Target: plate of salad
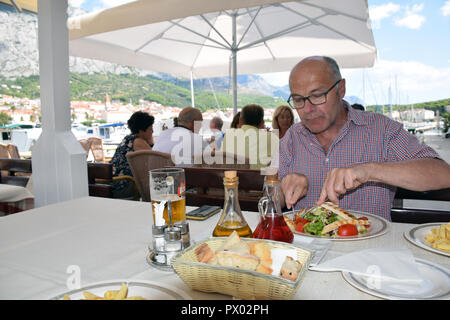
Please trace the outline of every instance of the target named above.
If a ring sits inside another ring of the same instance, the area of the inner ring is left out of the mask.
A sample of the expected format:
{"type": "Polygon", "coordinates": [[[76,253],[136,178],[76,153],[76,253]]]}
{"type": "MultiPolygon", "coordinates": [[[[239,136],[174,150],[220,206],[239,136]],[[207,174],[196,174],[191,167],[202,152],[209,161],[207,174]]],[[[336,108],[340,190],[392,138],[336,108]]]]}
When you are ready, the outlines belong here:
{"type": "Polygon", "coordinates": [[[303,209],[297,212],[285,215],[285,218],[294,233],[304,236],[334,240],[360,240],[367,239],[383,235],[389,230],[389,222],[385,219],[381,217],[367,213],[356,211],[343,209],[330,202],[326,202],[321,205],[316,207],[305,215],[306,209],[303,209]]]}

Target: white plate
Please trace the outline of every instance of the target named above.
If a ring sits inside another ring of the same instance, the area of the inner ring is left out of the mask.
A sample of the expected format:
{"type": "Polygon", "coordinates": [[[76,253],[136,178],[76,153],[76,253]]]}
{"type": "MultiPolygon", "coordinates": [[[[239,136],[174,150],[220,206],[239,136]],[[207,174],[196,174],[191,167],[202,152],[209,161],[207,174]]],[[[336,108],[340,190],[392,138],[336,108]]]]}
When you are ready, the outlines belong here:
{"type": "Polygon", "coordinates": [[[418,225],[413,227],[409,230],[404,232],[404,237],[413,244],[426,250],[446,256],[450,258],[450,253],[434,248],[430,246],[425,243],[425,237],[427,234],[431,234],[431,229],[438,227],[446,223],[444,222],[440,223],[431,223],[418,225]]]}
{"type": "Polygon", "coordinates": [[[363,240],[372,238],[377,237],[383,235],[389,231],[390,222],[383,218],[382,217],[367,213],[356,211],[350,210],[346,210],[358,218],[363,217],[367,217],[369,220],[371,225],[367,233],[354,236],[338,236],[334,237],[324,236],[311,235],[311,234],[294,231],[295,234],[308,237],[340,241],[363,240]]]}
{"type": "Polygon", "coordinates": [[[354,287],[362,291],[381,298],[393,300],[426,299],[436,299],[446,297],[447,300],[450,293],[450,271],[443,267],[428,261],[420,259],[416,259],[418,268],[422,275],[426,280],[419,286],[401,284],[389,281],[382,281],[377,284],[373,282],[367,277],[354,274],[350,272],[342,272],[344,279],[354,287]]]}
{"type": "Polygon", "coordinates": [[[113,281],[94,283],[75,290],[68,291],[57,295],[50,300],[62,300],[65,294],[69,296],[71,300],[77,300],[84,299],[83,291],[87,291],[98,296],[103,297],[106,291],[111,290],[119,290],[123,282],[128,285],[128,297],[135,296],[141,296],[149,300],[193,300],[188,294],[181,290],[173,287],[166,284],[155,282],[140,280],[133,281],[131,280],[115,280],[113,281]]]}

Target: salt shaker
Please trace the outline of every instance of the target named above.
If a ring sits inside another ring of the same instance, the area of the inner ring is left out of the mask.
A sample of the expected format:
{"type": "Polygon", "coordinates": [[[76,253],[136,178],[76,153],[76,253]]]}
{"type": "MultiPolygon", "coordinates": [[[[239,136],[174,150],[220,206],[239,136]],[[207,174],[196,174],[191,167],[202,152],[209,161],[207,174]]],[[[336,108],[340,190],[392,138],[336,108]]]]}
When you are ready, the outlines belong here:
{"type": "Polygon", "coordinates": [[[152,228],[152,245],[154,252],[161,252],[165,250],[165,245],[164,232],[167,227],[169,227],[165,224],[160,226],[153,225],[152,228]]]}
{"type": "Polygon", "coordinates": [[[189,247],[190,245],[190,240],[189,225],[187,221],[179,221],[175,223],[174,226],[180,228],[181,232],[181,234],[183,249],[189,247]]]}
{"type": "Polygon", "coordinates": [[[165,254],[167,258],[167,264],[171,264],[170,262],[175,255],[182,250],[182,247],[181,232],[180,228],[174,227],[169,227],[164,230],[165,250],[165,254]]]}

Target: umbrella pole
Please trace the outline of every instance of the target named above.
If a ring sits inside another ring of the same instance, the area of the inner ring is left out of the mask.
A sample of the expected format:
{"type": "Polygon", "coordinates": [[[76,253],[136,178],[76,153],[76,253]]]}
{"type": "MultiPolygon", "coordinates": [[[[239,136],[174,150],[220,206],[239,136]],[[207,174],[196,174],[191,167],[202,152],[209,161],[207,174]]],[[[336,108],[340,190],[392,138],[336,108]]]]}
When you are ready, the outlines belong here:
{"type": "Polygon", "coordinates": [[[232,46],[231,50],[232,54],[232,93],[233,111],[233,115],[237,115],[237,52],[236,31],[236,14],[233,14],[232,17],[232,46]]]}
{"type": "Polygon", "coordinates": [[[190,74],[191,82],[191,101],[192,107],[196,108],[195,107],[194,94],[193,77],[193,73],[191,70],[190,74]]]}

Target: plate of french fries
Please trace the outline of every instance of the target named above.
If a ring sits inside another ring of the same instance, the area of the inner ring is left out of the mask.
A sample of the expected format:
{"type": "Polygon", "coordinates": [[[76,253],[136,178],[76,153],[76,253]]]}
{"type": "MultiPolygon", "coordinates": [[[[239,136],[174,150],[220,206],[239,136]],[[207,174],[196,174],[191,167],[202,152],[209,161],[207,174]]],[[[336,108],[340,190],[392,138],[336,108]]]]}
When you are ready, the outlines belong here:
{"type": "Polygon", "coordinates": [[[432,252],[450,257],[450,222],[447,223],[444,222],[440,223],[434,223],[422,224],[414,227],[404,233],[405,238],[412,243],[424,249],[432,252]]]}
{"type": "Polygon", "coordinates": [[[165,284],[141,280],[134,281],[126,280],[115,280],[117,281],[99,282],[88,285],[81,288],[61,293],[50,299],[52,300],[193,300],[190,296],[181,290],[165,284]]]}

